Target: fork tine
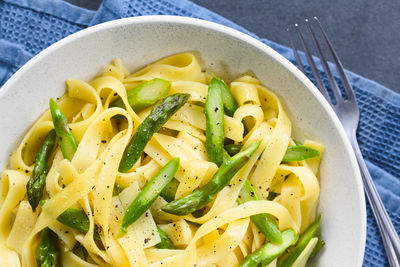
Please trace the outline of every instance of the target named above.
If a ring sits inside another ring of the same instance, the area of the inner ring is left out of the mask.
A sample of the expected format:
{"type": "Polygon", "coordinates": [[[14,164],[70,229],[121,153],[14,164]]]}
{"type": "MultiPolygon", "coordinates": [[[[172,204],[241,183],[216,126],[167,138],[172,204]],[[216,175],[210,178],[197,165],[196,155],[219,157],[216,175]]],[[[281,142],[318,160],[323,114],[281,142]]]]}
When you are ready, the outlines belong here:
{"type": "Polygon", "coordinates": [[[290,42],[290,44],[294,53],[298,67],[305,75],[306,73],[303,66],[295,45],[291,34],[289,28],[286,29],[286,30],[288,34],[290,42]]]}
{"type": "Polygon", "coordinates": [[[306,55],[307,60],[309,63],[314,77],[316,81],[318,87],[320,91],[328,102],[332,103],[327,91],[326,87],[324,85],[314,61],[313,62],[312,56],[308,47],[298,26],[298,24],[294,24],[302,44],[304,50],[306,55]]]}
{"type": "Polygon", "coordinates": [[[316,37],[314,32],[311,27],[309,22],[307,18],[305,21],[309,31],[311,35],[311,38],[316,49],[318,53],[325,72],[332,88],[332,90],[336,99],[336,104],[338,104],[343,101],[343,97],[342,97],[339,89],[335,80],[334,79],[330,69],[328,65],[327,61],[323,55],[321,47],[316,37]]]}
{"type": "Polygon", "coordinates": [[[317,17],[314,17],[315,21],[316,20],[325,40],[326,41],[331,54],[334,60],[335,65],[340,77],[347,95],[348,101],[353,100],[355,100],[355,97],[353,89],[345,73],[344,74],[344,69],[342,64],[337,55],[331,43],[328,38],[326,33],[323,29],[321,24],[317,17]]]}

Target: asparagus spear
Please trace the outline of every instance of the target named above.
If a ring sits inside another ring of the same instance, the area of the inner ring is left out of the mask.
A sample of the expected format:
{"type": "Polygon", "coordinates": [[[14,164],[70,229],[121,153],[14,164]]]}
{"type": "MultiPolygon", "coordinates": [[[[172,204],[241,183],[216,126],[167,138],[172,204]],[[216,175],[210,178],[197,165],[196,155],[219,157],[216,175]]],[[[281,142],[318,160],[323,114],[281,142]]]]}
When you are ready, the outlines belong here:
{"type": "Polygon", "coordinates": [[[41,267],[53,267],[58,266],[59,252],[58,254],[57,247],[57,235],[48,228],[47,227],[42,230],[41,235],[41,241],[36,252],[36,258],[37,264],[41,267]]]}
{"type": "Polygon", "coordinates": [[[216,163],[219,167],[222,164],[223,160],[224,129],[224,111],[221,82],[217,77],[213,77],[208,87],[208,93],[204,111],[206,118],[206,147],[208,154],[209,161],[216,163]]]}
{"type": "Polygon", "coordinates": [[[222,92],[224,109],[225,113],[229,116],[233,116],[234,113],[238,107],[237,103],[232,94],[230,90],[226,84],[220,79],[217,77],[215,76],[212,78],[216,80],[214,81],[217,85],[221,87],[222,92]]]}
{"type": "Polygon", "coordinates": [[[317,243],[314,248],[310,255],[310,258],[314,257],[322,248],[323,247],[325,246],[325,242],[323,241],[324,240],[318,239],[317,243]]]}
{"type": "Polygon", "coordinates": [[[188,195],[180,199],[172,201],[162,208],[163,211],[173,214],[179,215],[183,215],[191,213],[195,211],[213,200],[214,196],[224,187],[229,184],[230,180],[247,161],[260,145],[260,141],[251,144],[248,148],[223,162],[219,169],[210,181],[204,186],[200,189],[194,191],[188,195]]]}
{"type": "Polygon", "coordinates": [[[34,212],[43,194],[43,189],[45,185],[46,180],[46,176],[49,168],[49,160],[51,153],[53,150],[56,139],[56,134],[54,130],[51,130],[44,140],[44,141],[35,157],[35,165],[31,176],[26,186],[28,200],[34,212]]]}
{"type": "MultiPolygon", "coordinates": [[[[290,146],[288,147],[286,152],[282,160],[284,162],[300,161],[303,160],[310,158],[316,157],[320,155],[319,151],[314,149],[310,147],[299,144],[300,145],[290,146]]],[[[226,145],[225,146],[225,150],[232,156],[239,152],[241,150],[242,146],[243,145],[235,144],[228,144],[226,145]]]]}
{"type": "Polygon", "coordinates": [[[283,241],[281,244],[277,245],[270,243],[265,244],[258,249],[252,253],[246,256],[244,260],[240,265],[240,267],[255,267],[262,263],[262,267],[272,262],[276,258],[283,253],[286,249],[297,241],[298,237],[294,230],[289,229],[282,232],[282,237],[283,241]]]}
{"type": "Polygon", "coordinates": [[[288,254],[279,259],[278,258],[277,266],[280,267],[287,267],[292,266],[292,265],[314,236],[316,232],[317,228],[318,229],[321,216],[318,216],[316,220],[302,233],[298,241],[294,246],[290,248],[288,254]]]}
{"type": "MultiPolygon", "coordinates": [[[[275,219],[269,214],[259,214],[249,217],[252,221],[263,234],[268,238],[270,242],[278,244],[282,244],[282,237],[281,233],[278,228],[275,219]]],[[[249,201],[257,200],[259,199],[253,188],[248,180],[246,180],[239,194],[239,198],[237,200],[238,204],[242,204],[249,201]]]]}
{"type": "Polygon", "coordinates": [[[89,255],[88,252],[82,244],[78,242],[77,241],[72,250],[72,251],[75,255],[82,259],[82,260],[87,261],[88,255],[89,255]]]}
{"type": "Polygon", "coordinates": [[[179,184],[179,181],[174,178],[167,184],[167,185],[161,193],[160,196],[164,198],[167,202],[173,201],[175,198],[176,192],[178,188],[179,184]]]}
{"type": "Polygon", "coordinates": [[[113,191],[112,196],[116,196],[120,194],[123,190],[123,188],[119,185],[116,183],[115,182],[113,189],[113,191]]]}
{"type": "MultiPolygon", "coordinates": [[[[158,101],[162,99],[167,96],[167,95],[170,90],[171,82],[159,78],[155,78],[151,80],[139,85],[132,89],[127,92],[127,96],[129,104],[135,112],[137,112],[156,103],[158,101]]],[[[110,107],[117,107],[126,108],[121,98],[119,97],[111,103],[110,102],[110,107]]]]}
{"type": "Polygon", "coordinates": [[[119,172],[128,172],[140,157],[146,145],[153,135],[153,134],[159,130],[162,126],[179,108],[185,104],[190,96],[189,94],[176,94],[169,96],[159,103],[155,105],[148,117],[140,124],[135,134],[126,148],[119,166],[119,172]]]}
{"type": "Polygon", "coordinates": [[[67,120],[64,114],[53,99],[51,97],[50,102],[50,110],[55,130],[64,159],[65,158],[71,161],[77,149],[77,143],[75,138],[68,126],[67,120]]]}
{"type": "Polygon", "coordinates": [[[296,145],[294,146],[288,146],[287,150],[282,160],[284,162],[299,161],[304,160],[310,158],[316,157],[320,155],[319,151],[307,146],[301,145],[296,145]]]}
{"type": "Polygon", "coordinates": [[[223,161],[225,161],[231,158],[231,157],[225,149],[223,149],[223,161]]]}
{"type": "Polygon", "coordinates": [[[170,161],[148,182],[143,189],[134,200],[126,210],[124,215],[120,229],[120,233],[123,234],[127,232],[127,227],[137,220],[151,205],[156,199],[167,185],[173,178],[178,169],[179,165],[179,158],[175,158],[170,161]]]}
{"type": "MultiPolygon", "coordinates": [[[[79,231],[86,234],[89,230],[89,227],[90,223],[88,218],[86,214],[83,210],[73,208],[69,208],[66,210],[56,218],[61,223],[79,231]]],[[[97,231],[95,231],[94,234],[94,239],[99,241],[101,240],[99,235],[97,231]]]]}
{"type": "Polygon", "coordinates": [[[159,227],[157,225],[157,229],[161,239],[161,242],[156,245],[155,247],[161,249],[174,249],[174,246],[172,242],[169,238],[167,234],[159,227]]]}
{"type": "Polygon", "coordinates": [[[236,144],[228,144],[226,145],[225,145],[224,149],[227,151],[230,156],[234,156],[235,154],[239,153],[242,147],[242,145],[236,144]]]}

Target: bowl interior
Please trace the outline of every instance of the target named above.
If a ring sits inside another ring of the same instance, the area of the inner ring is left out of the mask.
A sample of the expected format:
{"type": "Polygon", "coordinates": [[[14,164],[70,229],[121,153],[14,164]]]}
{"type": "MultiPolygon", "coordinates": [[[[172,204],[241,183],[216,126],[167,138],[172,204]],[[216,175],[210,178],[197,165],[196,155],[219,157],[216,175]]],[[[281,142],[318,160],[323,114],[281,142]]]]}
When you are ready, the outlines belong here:
{"type": "Polygon", "coordinates": [[[0,91],[0,144],[3,149],[0,153],[0,170],[4,169],[8,163],[10,154],[30,126],[47,107],[49,98],[60,96],[65,92],[65,80],[72,77],[87,80],[100,73],[105,65],[117,57],[121,58],[129,70],[134,70],[146,64],[171,54],[187,51],[195,51],[199,55],[204,67],[207,71],[216,73],[229,81],[241,74],[251,71],[268,87],[279,95],[292,122],[295,137],[301,140],[308,138],[317,140],[325,144],[326,150],[321,167],[321,193],[319,211],[322,215],[322,225],[320,234],[327,244],[322,253],[312,261],[312,266],[361,266],[364,250],[366,229],[364,196],[356,163],[338,120],[312,84],[290,63],[271,49],[250,37],[228,28],[208,22],[193,19],[163,16],[124,19],[99,25],[70,36],[47,49],[29,62],[8,81],[0,91]]]}

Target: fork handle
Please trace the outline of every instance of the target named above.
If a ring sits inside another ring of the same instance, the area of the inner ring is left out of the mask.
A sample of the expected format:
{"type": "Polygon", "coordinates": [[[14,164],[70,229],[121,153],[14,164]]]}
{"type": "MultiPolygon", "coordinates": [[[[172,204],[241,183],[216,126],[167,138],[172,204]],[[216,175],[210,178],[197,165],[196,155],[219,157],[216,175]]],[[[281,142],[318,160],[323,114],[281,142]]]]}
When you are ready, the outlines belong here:
{"type": "Polygon", "coordinates": [[[384,206],[372,179],[360,150],[356,137],[355,130],[354,133],[350,135],[350,141],[354,150],[360,169],[364,187],[365,193],[369,202],[380,232],[383,242],[385,250],[389,263],[391,267],[400,267],[400,241],[398,235],[384,206]]]}

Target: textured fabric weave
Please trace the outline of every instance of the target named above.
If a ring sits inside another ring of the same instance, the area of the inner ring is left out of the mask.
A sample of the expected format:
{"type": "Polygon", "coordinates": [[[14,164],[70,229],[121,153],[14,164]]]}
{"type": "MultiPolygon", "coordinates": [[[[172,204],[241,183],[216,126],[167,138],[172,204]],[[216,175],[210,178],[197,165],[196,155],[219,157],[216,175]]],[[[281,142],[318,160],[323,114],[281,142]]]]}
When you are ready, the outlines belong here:
{"type": "MultiPolygon", "coordinates": [[[[60,0],[43,0],[39,1],[19,0],[0,0],[0,86],[30,58],[53,43],[74,32],[99,23],[119,18],[146,15],[174,15],[194,17],[219,23],[242,31],[260,40],[273,48],[294,63],[295,61],[291,49],[265,39],[261,39],[241,27],[222,17],[187,0],[105,0],[97,12],[91,11],[76,7],[60,0]]],[[[397,230],[400,231],[400,95],[374,82],[348,71],[349,79],[355,90],[361,114],[358,136],[358,140],[363,154],[367,161],[368,167],[397,230]]],[[[379,233],[368,203],[367,204],[367,241],[364,260],[364,266],[388,266],[379,233]]],[[[310,68],[306,66],[307,76],[314,82],[310,68]]],[[[322,74],[325,84],[329,86],[326,77],[322,74]]],[[[302,61],[306,63],[305,56],[301,54],[302,61]]],[[[321,64],[317,64],[321,71],[321,64]]]]}

